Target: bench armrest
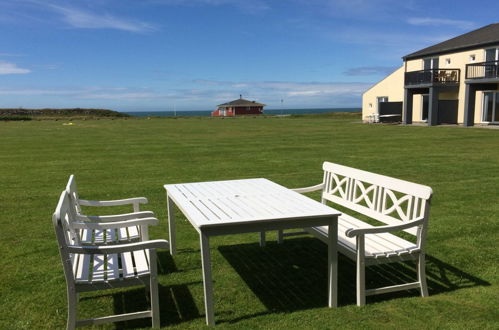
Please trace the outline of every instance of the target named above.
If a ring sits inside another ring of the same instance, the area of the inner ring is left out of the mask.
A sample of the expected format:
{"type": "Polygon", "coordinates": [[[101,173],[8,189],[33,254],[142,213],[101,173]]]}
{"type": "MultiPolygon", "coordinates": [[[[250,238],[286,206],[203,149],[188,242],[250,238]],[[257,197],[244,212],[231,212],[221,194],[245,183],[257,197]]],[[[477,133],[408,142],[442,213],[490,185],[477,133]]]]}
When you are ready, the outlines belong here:
{"type": "Polygon", "coordinates": [[[137,198],[132,198],[116,200],[100,201],[79,199],[79,201],[80,205],[87,206],[116,206],[123,205],[136,204],[136,203],[140,204],[144,204],[148,203],[148,202],[147,198],[143,197],[135,197],[137,198]]]}
{"type": "Polygon", "coordinates": [[[143,242],[123,244],[119,244],[110,246],[68,246],[67,249],[68,253],[85,254],[113,254],[127,252],[142,250],[159,248],[164,249],[168,249],[169,245],[168,241],[159,239],[157,240],[152,240],[143,242]]]}
{"type": "Polygon", "coordinates": [[[379,233],[386,233],[391,232],[398,231],[416,226],[423,224],[424,218],[420,218],[398,225],[391,225],[371,227],[353,229],[353,228],[346,230],[345,235],[348,237],[352,238],[359,235],[379,233]]]}
{"type": "Polygon", "coordinates": [[[141,212],[125,213],[126,214],[111,215],[91,216],[78,214],[76,216],[79,221],[102,222],[106,222],[123,221],[143,218],[147,218],[154,217],[154,213],[151,211],[139,211],[141,212]]]}
{"type": "Polygon", "coordinates": [[[149,217],[151,218],[146,218],[129,220],[125,221],[105,222],[73,222],[71,225],[75,228],[81,229],[102,230],[109,229],[124,228],[133,226],[156,225],[158,224],[159,220],[155,218],[149,217]]]}
{"type": "Polygon", "coordinates": [[[308,187],[298,188],[290,189],[292,190],[299,193],[303,193],[315,191],[323,189],[324,184],[323,183],[308,187]]]}

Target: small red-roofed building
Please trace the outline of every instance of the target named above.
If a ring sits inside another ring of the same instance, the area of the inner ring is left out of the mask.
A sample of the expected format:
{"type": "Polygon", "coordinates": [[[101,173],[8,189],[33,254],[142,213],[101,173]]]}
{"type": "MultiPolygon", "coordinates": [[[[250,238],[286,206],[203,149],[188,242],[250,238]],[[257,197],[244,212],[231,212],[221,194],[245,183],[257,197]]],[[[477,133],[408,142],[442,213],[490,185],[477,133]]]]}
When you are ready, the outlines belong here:
{"type": "Polygon", "coordinates": [[[250,101],[242,98],[240,94],[240,98],[223,104],[218,105],[216,110],[211,113],[211,116],[220,117],[231,117],[239,115],[256,115],[263,114],[263,107],[266,105],[255,101],[250,101]]]}

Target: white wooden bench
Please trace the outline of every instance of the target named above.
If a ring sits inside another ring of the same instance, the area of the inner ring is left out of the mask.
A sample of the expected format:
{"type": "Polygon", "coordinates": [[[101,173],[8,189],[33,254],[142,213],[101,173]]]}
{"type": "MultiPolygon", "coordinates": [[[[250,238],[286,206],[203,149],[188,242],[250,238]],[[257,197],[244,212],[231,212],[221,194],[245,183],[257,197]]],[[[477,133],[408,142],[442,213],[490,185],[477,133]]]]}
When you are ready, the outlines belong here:
{"type": "MultiPolygon", "coordinates": [[[[78,326],[101,324],[107,322],[115,322],[139,318],[152,317],[152,327],[160,327],[156,256],[155,248],[161,248],[168,249],[168,242],[164,240],[142,241],[144,242],[97,246],[79,245],[78,230],[85,230],[87,225],[98,225],[107,229],[115,229],[124,224],[119,222],[112,222],[100,224],[80,222],[75,216],[74,210],[67,192],[63,191],[61,195],[53,217],[53,223],[55,230],[67,285],[68,310],[67,329],[73,329],[78,326]],[[77,320],[77,308],[78,296],[79,292],[85,292],[137,285],[144,285],[149,292],[151,306],[149,310],[82,320],[77,320]]],[[[144,219],[135,219],[136,224],[140,225],[144,219]]]]}
{"type": "MultiPolygon", "coordinates": [[[[343,207],[385,224],[380,226],[374,226],[363,221],[350,214],[343,214],[339,217],[338,230],[338,248],[341,253],[356,261],[356,285],[357,305],[361,306],[365,304],[366,295],[380,294],[395,291],[419,288],[423,297],[428,296],[425,272],[425,245],[432,189],[422,185],[328,162],[324,162],[323,166],[324,174],[322,183],[312,187],[293,189],[301,193],[322,190],[321,201],[325,204],[329,202],[343,207]],[[405,261],[414,259],[417,263],[417,280],[414,282],[380,288],[365,289],[365,267],[370,265],[405,261]],[[415,243],[391,234],[403,231],[415,237],[415,243]]],[[[315,227],[304,229],[327,243],[327,228],[315,227]]],[[[283,236],[290,236],[298,233],[283,233],[281,230],[278,234],[278,242],[282,242],[283,236]]]]}
{"type": "Polygon", "coordinates": [[[111,244],[127,242],[134,242],[144,240],[148,240],[148,225],[158,225],[158,220],[154,218],[154,213],[150,211],[140,211],[140,204],[144,204],[149,201],[144,197],[139,197],[116,200],[100,201],[80,199],[74,175],[70,175],[68,182],[66,186],[66,190],[70,197],[71,204],[75,211],[77,220],[84,222],[91,222],[96,224],[110,222],[121,222],[136,219],[149,219],[149,221],[144,222],[140,225],[130,223],[128,226],[123,226],[115,228],[108,228],[106,229],[100,228],[96,225],[87,227],[83,229],[78,229],[78,242],[85,245],[100,244],[111,244]],[[124,214],[96,216],[82,214],[82,210],[81,206],[102,207],[107,206],[119,206],[122,205],[133,205],[133,212],[124,214]]]}

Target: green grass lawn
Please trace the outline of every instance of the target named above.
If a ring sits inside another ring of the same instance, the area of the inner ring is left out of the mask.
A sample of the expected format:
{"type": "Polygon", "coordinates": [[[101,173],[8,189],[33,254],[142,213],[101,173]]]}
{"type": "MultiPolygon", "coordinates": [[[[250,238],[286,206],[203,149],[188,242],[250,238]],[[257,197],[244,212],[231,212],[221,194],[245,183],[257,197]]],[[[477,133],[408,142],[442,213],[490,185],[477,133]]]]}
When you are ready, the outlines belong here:
{"type": "MultiPolygon", "coordinates": [[[[427,185],[434,189],[429,226],[427,271],[430,297],[422,300],[415,291],[368,297],[366,308],[355,307],[355,263],[340,257],[339,290],[339,309],[327,309],[326,251],[321,242],[306,236],[287,239],[282,246],[271,242],[263,249],[258,247],[258,234],[224,236],[211,239],[216,319],[219,328],[462,328],[499,328],[499,130],[453,127],[426,127],[360,124],[359,117],[351,115],[319,115],[301,117],[216,119],[200,118],[158,119],[78,120],[71,126],[55,121],[0,122],[0,329],[63,328],[66,321],[66,297],[64,277],[51,220],[59,196],[70,174],[75,174],[81,197],[89,199],[115,199],[143,195],[150,200],[146,208],[155,212],[162,223],[150,229],[151,238],[167,238],[166,207],[163,184],[243,178],[265,177],[288,187],[309,186],[322,180],[321,163],[326,160],[427,185]]],[[[173,328],[199,328],[205,325],[202,278],[198,235],[181,214],[177,211],[178,255],[172,258],[167,251],[159,251],[161,325],[173,328]]],[[[83,294],[79,310],[82,318],[144,309],[147,304],[141,288],[83,294]]],[[[414,268],[403,266],[373,267],[367,274],[368,286],[414,276],[414,268]]],[[[105,326],[124,328],[150,327],[150,321],[146,319],[105,326]]],[[[268,233],[269,239],[274,241],[275,233],[268,233]]]]}

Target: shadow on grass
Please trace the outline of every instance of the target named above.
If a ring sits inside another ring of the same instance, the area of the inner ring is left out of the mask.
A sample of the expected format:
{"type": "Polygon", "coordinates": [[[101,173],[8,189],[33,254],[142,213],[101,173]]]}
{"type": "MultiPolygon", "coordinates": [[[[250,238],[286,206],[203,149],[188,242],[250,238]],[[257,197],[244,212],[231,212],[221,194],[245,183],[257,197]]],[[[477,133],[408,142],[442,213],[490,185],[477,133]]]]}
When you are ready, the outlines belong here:
{"type": "MultiPolygon", "coordinates": [[[[198,285],[203,282],[196,282],[194,283],[184,283],[180,285],[174,285],[166,286],[158,284],[161,327],[171,326],[194,319],[202,317],[189,290],[189,286],[194,284],[198,285]]],[[[143,287],[134,287],[136,288],[123,289],[118,292],[110,294],[113,300],[115,314],[129,313],[151,309],[148,294],[143,287]]],[[[158,274],[162,274],[167,275],[178,271],[173,259],[168,251],[158,251],[158,274]]],[[[117,329],[124,329],[147,328],[151,327],[151,318],[138,319],[113,323],[117,329]]]]}
{"type": "MultiPolygon", "coordinates": [[[[286,312],[327,306],[327,253],[324,243],[314,238],[287,239],[282,245],[271,242],[267,243],[267,247],[262,248],[257,244],[246,244],[218,247],[219,251],[237,272],[270,312],[286,312]]],[[[464,272],[433,257],[427,257],[427,278],[430,295],[451,291],[463,288],[491,284],[464,272]]],[[[416,280],[415,262],[407,262],[381,265],[368,267],[366,273],[366,287],[369,288],[393,285],[416,280]]],[[[351,260],[340,254],[339,259],[338,294],[339,305],[355,304],[355,263],[351,260]]],[[[381,301],[401,297],[419,296],[419,290],[410,290],[367,297],[367,302],[381,301]]]]}

